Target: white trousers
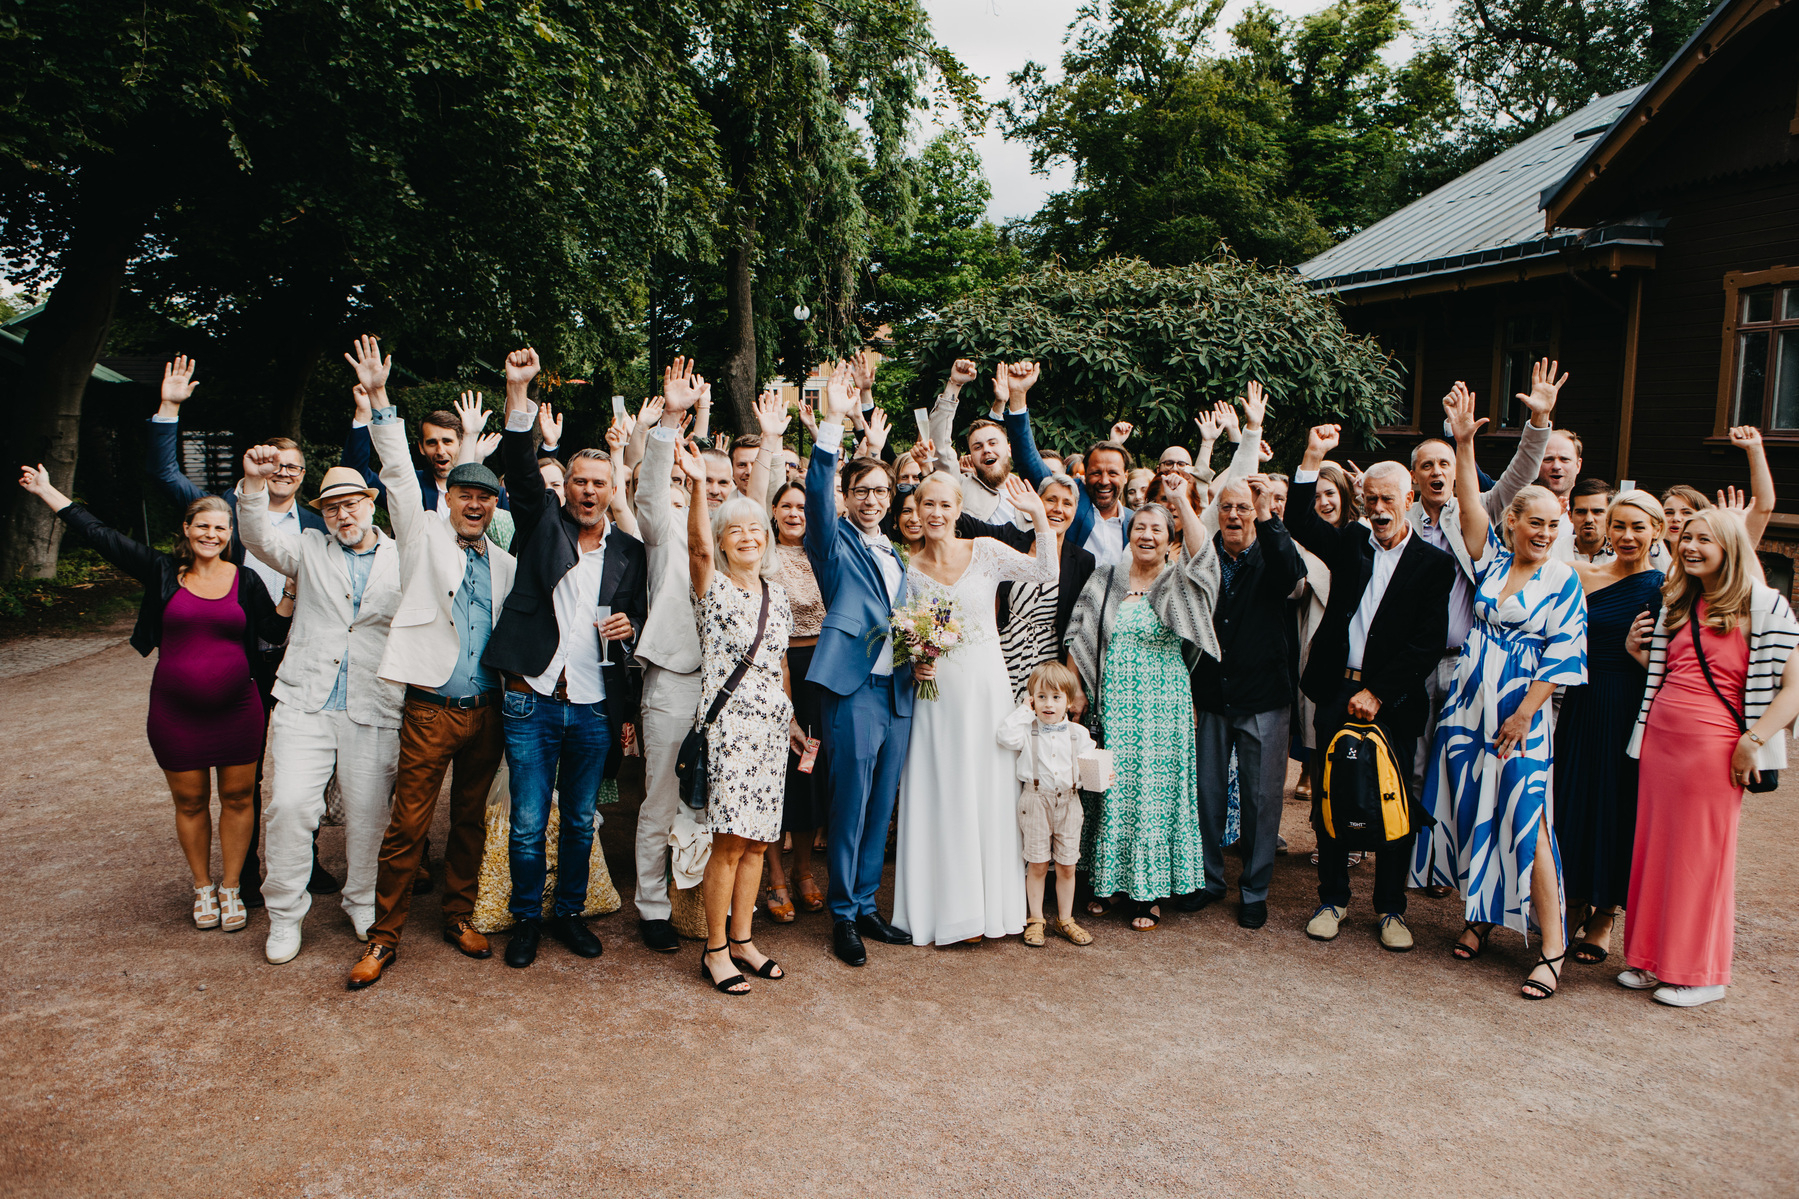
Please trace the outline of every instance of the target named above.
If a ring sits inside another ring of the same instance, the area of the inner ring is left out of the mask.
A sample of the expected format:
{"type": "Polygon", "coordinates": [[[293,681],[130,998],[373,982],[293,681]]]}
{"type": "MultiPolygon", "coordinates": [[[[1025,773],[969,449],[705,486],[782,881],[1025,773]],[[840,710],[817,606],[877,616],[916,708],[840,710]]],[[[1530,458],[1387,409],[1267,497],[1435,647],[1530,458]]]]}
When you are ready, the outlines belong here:
{"type": "Polygon", "coordinates": [[[645,756],[646,794],[637,819],[635,851],[636,875],[635,902],[642,920],[668,920],[670,915],[667,875],[672,830],[681,801],[675,767],[681,743],[693,727],[702,690],[702,672],[679,674],[651,664],[645,673],[641,706],[641,739],[645,756]]]}
{"type": "Polygon", "coordinates": [[[271,923],[299,923],[311,908],[311,897],[306,888],[312,871],[314,834],[325,811],[325,789],[335,773],[343,796],[348,866],[341,902],[359,933],[372,923],[379,852],[388,821],[399,755],[399,730],[358,725],[345,711],[300,712],[278,703],[270,719],[268,740],[272,789],[264,810],[265,877],[263,891],[271,923]]]}

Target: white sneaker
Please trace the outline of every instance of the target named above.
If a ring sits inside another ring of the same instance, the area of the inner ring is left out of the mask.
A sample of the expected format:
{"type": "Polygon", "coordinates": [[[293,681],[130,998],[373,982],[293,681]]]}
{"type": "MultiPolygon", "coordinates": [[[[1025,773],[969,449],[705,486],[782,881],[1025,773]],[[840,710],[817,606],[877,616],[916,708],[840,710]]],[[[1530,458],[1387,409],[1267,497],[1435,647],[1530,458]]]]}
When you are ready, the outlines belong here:
{"type": "Polygon", "coordinates": [[[1661,986],[1660,981],[1651,971],[1635,969],[1627,969],[1616,976],[1615,980],[1619,985],[1631,990],[1644,990],[1661,986]]]}
{"type": "Polygon", "coordinates": [[[1724,985],[1694,986],[1663,985],[1652,993],[1652,1000],[1665,1005],[1680,1007],[1694,1007],[1723,999],[1727,989],[1724,985]]]}
{"type": "Polygon", "coordinates": [[[360,942],[366,943],[369,939],[369,932],[372,926],[374,916],[372,911],[367,914],[366,918],[361,918],[355,913],[351,913],[350,917],[355,938],[360,942]]]}
{"type": "Polygon", "coordinates": [[[298,922],[288,923],[278,923],[271,921],[270,929],[265,948],[265,953],[268,961],[273,964],[284,964],[294,959],[299,953],[301,946],[301,926],[298,922]]]}

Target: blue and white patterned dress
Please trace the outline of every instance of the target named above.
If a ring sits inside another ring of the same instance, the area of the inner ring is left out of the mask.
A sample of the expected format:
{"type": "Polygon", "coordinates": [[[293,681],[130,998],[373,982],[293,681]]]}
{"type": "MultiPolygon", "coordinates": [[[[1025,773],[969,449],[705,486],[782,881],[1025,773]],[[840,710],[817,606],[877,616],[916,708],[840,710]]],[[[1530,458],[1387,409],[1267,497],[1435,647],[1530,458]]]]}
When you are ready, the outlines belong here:
{"type": "MultiPolygon", "coordinates": [[[[1528,935],[1529,923],[1540,923],[1530,909],[1530,880],[1540,823],[1549,812],[1553,756],[1550,703],[1535,712],[1522,747],[1501,762],[1492,749],[1500,726],[1519,706],[1534,681],[1572,686],[1586,683],[1586,604],[1579,577],[1570,564],[1548,560],[1516,593],[1499,603],[1514,558],[1490,527],[1486,555],[1475,567],[1474,623],[1461,653],[1436,731],[1423,804],[1439,823],[1420,832],[1413,855],[1410,886],[1444,884],[1456,887],[1464,898],[1466,920],[1503,924],[1528,935]]],[[[1555,860],[1559,893],[1561,872],[1559,851],[1555,860]]]]}

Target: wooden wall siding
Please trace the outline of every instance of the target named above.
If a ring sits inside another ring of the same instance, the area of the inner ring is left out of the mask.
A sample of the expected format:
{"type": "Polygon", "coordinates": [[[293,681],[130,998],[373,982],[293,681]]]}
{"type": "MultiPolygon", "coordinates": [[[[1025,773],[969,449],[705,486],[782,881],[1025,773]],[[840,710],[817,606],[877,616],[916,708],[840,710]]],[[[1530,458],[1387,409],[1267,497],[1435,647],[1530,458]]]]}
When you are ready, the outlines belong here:
{"type": "MultiPolygon", "coordinates": [[[[1706,447],[1715,415],[1724,301],[1723,276],[1730,270],[1763,270],[1781,263],[1799,264],[1799,165],[1746,177],[1714,181],[1662,199],[1662,210],[1670,219],[1658,268],[1646,277],[1632,452],[1632,472],[1643,485],[1655,491],[1677,482],[1689,482],[1709,493],[1728,484],[1747,481],[1741,454],[1728,447],[1706,447]]],[[[1799,445],[1771,445],[1770,459],[1783,513],[1799,513],[1799,445]]]]}

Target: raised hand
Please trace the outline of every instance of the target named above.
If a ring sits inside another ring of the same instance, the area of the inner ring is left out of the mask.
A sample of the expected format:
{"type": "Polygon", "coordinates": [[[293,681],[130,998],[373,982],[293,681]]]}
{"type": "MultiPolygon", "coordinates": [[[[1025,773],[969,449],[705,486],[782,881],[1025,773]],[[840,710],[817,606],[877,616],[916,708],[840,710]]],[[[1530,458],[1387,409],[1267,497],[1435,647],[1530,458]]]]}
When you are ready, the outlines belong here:
{"type": "Polygon", "coordinates": [[[936,451],[934,443],[929,438],[917,443],[908,451],[908,455],[918,464],[923,474],[930,474],[934,463],[936,451]]]}
{"type": "Polygon", "coordinates": [[[952,365],[948,383],[949,387],[958,391],[976,378],[977,370],[975,363],[970,359],[956,359],[952,365]]]}
{"type": "Polygon", "coordinates": [[[731,439],[728,433],[723,432],[719,432],[713,435],[713,448],[718,451],[724,452],[728,454],[731,447],[731,439]]]}
{"type": "Polygon", "coordinates": [[[1266,441],[1258,441],[1258,462],[1265,463],[1273,459],[1274,455],[1274,448],[1266,441]]]}
{"type": "Polygon", "coordinates": [[[803,395],[796,403],[796,412],[801,425],[806,429],[809,436],[815,441],[817,437],[818,427],[816,414],[803,395]]]}
{"type": "Polygon", "coordinates": [[[176,408],[190,397],[198,385],[192,379],[198,363],[184,355],[177,355],[173,362],[166,364],[161,385],[160,398],[164,405],[176,408]]]}
{"type": "Polygon", "coordinates": [[[1754,511],[1756,507],[1756,499],[1746,498],[1742,490],[1733,485],[1717,492],[1717,508],[1733,511],[1745,516],[1754,511]]]}
{"type": "Polygon", "coordinates": [[[1014,396],[1028,391],[1039,381],[1041,373],[1040,363],[1032,360],[1011,363],[1005,368],[1009,376],[1009,387],[1014,396]]]}
{"type": "Polygon", "coordinates": [[[848,362],[839,360],[828,377],[824,391],[824,415],[829,419],[841,421],[849,415],[855,404],[857,393],[853,386],[853,375],[848,362]]]}
{"type": "Polygon", "coordinates": [[[1546,358],[1533,363],[1531,373],[1532,383],[1531,390],[1527,393],[1519,392],[1516,397],[1532,414],[1532,423],[1536,423],[1536,418],[1543,418],[1545,422],[1554,409],[1561,389],[1568,382],[1569,375],[1564,373],[1555,378],[1560,363],[1546,358]]]}
{"type": "Polygon", "coordinates": [[[503,433],[494,432],[481,435],[476,442],[476,462],[484,461],[489,457],[499,448],[503,441],[503,433]]]}
{"type": "Polygon", "coordinates": [[[1015,475],[1008,475],[1003,482],[1003,491],[1015,509],[1031,518],[1034,527],[1041,531],[1047,527],[1047,513],[1040,494],[1031,486],[1015,475]]]}
{"type": "Polygon", "coordinates": [[[391,367],[391,354],[384,359],[380,353],[378,338],[372,335],[365,335],[353,341],[353,352],[348,352],[343,356],[356,373],[358,381],[372,396],[384,390],[391,367]]]}
{"type": "Polygon", "coordinates": [[[540,369],[540,359],[534,348],[527,347],[508,353],[505,363],[505,378],[509,387],[523,387],[536,377],[540,369]]]}
{"type": "Polygon", "coordinates": [[[1203,442],[1208,446],[1216,442],[1223,430],[1223,424],[1215,409],[1210,412],[1205,412],[1193,419],[1200,432],[1203,442]]]}
{"type": "Polygon", "coordinates": [[[685,475],[690,484],[696,482],[703,485],[706,478],[704,462],[697,446],[691,438],[676,444],[675,462],[680,472],[685,475]]]}
{"type": "Polygon", "coordinates": [[[1162,493],[1178,511],[1182,505],[1191,505],[1192,481],[1185,472],[1176,470],[1162,477],[1162,493]]]}
{"type": "Polygon", "coordinates": [[[630,439],[630,432],[624,423],[624,419],[615,417],[605,434],[606,443],[611,450],[618,453],[622,453],[624,447],[630,439]]]}
{"type": "Polygon", "coordinates": [[[1313,427],[1308,434],[1307,453],[1308,457],[1315,451],[1320,458],[1339,447],[1341,440],[1341,426],[1337,424],[1326,424],[1313,427]]]}
{"type": "Polygon", "coordinates": [[[876,407],[868,418],[865,440],[867,444],[867,457],[879,458],[890,434],[888,418],[884,410],[876,407]]]}
{"type": "Polygon", "coordinates": [[[855,384],[859,392],[870,392],[874,386],[878,357],[874,351],[869,349],[861,349],[850,360],[855,384]]]}
{"type": "MultiPolygon", "coordinates": [[[[1762,446],[1763,442],[1761,431],[1756,426],[1736,426],[1730,428],[1728,432],[1729,439],[1732,445],[1746,451],[1762,446]]],[[[165,399],[166,397],[166,381],[165,383],[165,399]]]]}
{"type": "Polygon", "coordinates": [[[1452,435],[1458,443],[1470,442],[1487,422],[1487,418],[1475,418],[1475,394],[1458,379],[1444,398],[1443,404],[1452,435]]]}
{"type": "Polygon", "coordinates": [[[352,386],[354,422],[359,425],[367,425],[372,419],[372,403],[369,391],[359,382],[352,386]]]}
{"type": "Polygon", "coordinates": [[[666,411],[673,413],[683,413],[695,407],[705,386],[704,380],[694,373],[692,361],[684,357],[677,357],[664,371],[662,393],[666,403],[666,411]]]}
{"type": "Polygon", "coordinates": [[[636,424],[646,430],[663,421],[666,404],[664,397],[656,396],[645,400],[636,416],[636,424]]]}
{"type": "Polygon", "coordinates": [[[1268,406],[1265,391],[1259,382],[1252,380],[1247,383],[1245,396],[1240,397],[1239,401],[1243,407],[1245,418],[1245,428],[1250,431],[1259,431],[1263,426],[1268,406]]]}
{"type": "Polygon", "coordinates": [[[464,439],[478,437],[485,426],[490,414],[482,408],[482,393],[465,390],[454,403],[453,407],[458,417],[464,439]]]}
{"type": "Polygon", "coordinates": [[[259,445],[248,448],[243,459],[244,476],[249,479],[266,479],[272,477],[279,464],[279,450],[270,445],[259,445]]]}
{"type": "Polygon", "coordinates": [[[1221,401],[1214,406],[1214,414],[1223,429],[1233,443],[1240,441],[1242,432],[1238,413],[1235,405],[1221,401]]]}
{"type": "Polygon", "coordinates": [[[564,418],[561,414],[554,413],[551,403],[545,402],[538,407],[538,423],[543,446],[560,447],[564,418]]]}
{"type": "Polygon", "coordinates": [[[791,418],[785,401],[777,389],[764,390],[753,406],[764,439],[773,438],[778,442],[788,428],[791,418]]]}
{"type": "Polygon", "coordinates": [[[1134,430],[1134,425],[1127,421],[1118,421],[1112,427],[1110,433],[1110,440],[1120,445],[1125,443],[1134,430]]]}
{"type": "Polygon", "coordinates": [[[1256,511],[1256,520],[1263,523],[1273,516],[1274,494],[1272,484],[1266,474],[1258,472],[1247,476],[1245,482],[1251,491],[1256,511]]]}
{"type": "Polygon", "coordinates": [[[1009,365],[1003,362],[996,365],[992,385],[994,398],[992,408],[998,410],[1009,404],[1012,390],[1009,365]]]}

